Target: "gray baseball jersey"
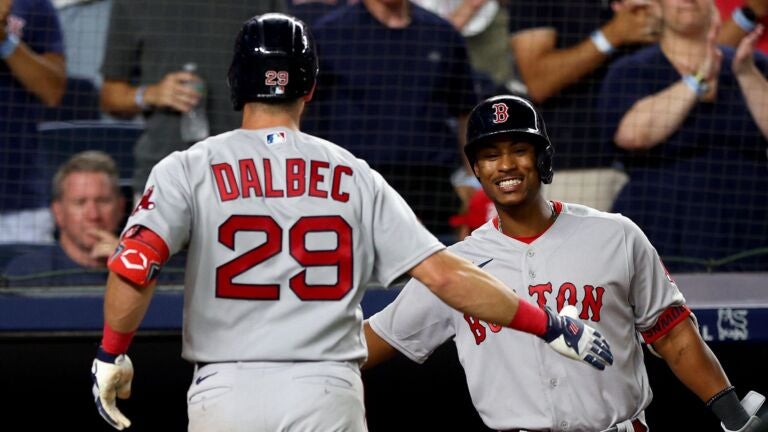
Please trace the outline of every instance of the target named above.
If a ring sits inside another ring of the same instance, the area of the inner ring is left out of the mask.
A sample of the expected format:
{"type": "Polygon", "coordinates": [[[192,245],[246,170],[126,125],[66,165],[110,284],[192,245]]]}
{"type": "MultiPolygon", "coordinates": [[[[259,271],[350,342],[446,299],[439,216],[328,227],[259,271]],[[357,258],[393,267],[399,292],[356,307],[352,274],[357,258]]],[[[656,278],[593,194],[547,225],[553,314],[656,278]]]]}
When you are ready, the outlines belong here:
{"type": "Polygon", "coordinates": [[[172,255],[187,246],[184,306],[183,357],[191,361],[208,362],[239,361],[360,361],[366,357],[360,303],[369,280],[386,285],[444,246],[424,228],[402,198],[363,161],[334,144],[300,132],[284,128],[256,130],[239,129],[204,140],[185,151],[171,154],[153,168],[143,198],[125,226],[144,225],[164,239],[172,255]]]}
{"type": "Polygon", "coordinates": [[[474,405],[487,426],[498,430],[517,429],[564,431],[599,431],[625,420],[641,416],[652,395],[644,365],[640,337],[651,343],[689,315],[683,296],[665,270],[656,252],[640,229],[627,218],[578,205],[564,204],[557,221],[543,234],[528,245],[500,233],[495,219],[479,228],[463,241],[450,247],[452,251],[471,260],[512,287],[524,299],[559,310],[566,304],[574,304],[580,312],[579,317],[600,331],[609,341],[616,362],[602,372],[559,355],[539,339],[527,334],[489,324],[449,308],[416,280],[410,281],[392,304],[370,319],[371,327],[384,339],[415,362],[422,362],[447,339],[454,338],[474,405]]]}

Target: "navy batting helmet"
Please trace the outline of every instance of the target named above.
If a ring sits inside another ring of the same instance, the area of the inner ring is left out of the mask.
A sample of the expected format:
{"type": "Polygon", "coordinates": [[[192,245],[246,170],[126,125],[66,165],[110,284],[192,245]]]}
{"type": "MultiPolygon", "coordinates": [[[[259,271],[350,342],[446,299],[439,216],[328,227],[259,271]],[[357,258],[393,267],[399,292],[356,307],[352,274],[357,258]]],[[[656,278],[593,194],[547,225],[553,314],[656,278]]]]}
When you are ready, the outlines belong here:
{"type": "Polygon", "coordinates": [[[292,16],[276,13],[270,13],[256,16],[245,22],[235,41],[234,54],[228,73],[228,80],[234,109],[240,111],[246,102],[275,102],[291,100],[307,95],[313,89],[319,69],[314,40],[306,24],[292,16]]]}
{"type": "Polygon", "coordinates": [[[469,115],[466,144],[464,148],[465,153],[472,166],[476,161],[475,153],[482,144],[491,138],[501,136],[528,141],[536,147],[537,157],[537,166],[542,183],[548,184],[552,182],[554,149],[548,137],[542,116],[530,101],[522,97],[510,95],[501,95],[487,99],[475,106],[469,115]]]}

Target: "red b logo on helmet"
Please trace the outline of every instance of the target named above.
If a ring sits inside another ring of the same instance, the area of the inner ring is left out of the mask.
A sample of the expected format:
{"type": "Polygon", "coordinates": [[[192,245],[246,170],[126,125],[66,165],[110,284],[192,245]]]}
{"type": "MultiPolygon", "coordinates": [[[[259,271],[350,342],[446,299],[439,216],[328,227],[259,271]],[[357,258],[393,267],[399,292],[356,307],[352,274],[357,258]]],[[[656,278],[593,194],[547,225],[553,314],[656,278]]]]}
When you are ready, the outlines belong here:
{"type": "Polygon", "coordinates": [[[493,123],[503,123],[507,121],[509,116],[508,115],[508,108],[506,104],[502,103],[498,103],[491,106],[494,110],[494,118],[493,123]]]}

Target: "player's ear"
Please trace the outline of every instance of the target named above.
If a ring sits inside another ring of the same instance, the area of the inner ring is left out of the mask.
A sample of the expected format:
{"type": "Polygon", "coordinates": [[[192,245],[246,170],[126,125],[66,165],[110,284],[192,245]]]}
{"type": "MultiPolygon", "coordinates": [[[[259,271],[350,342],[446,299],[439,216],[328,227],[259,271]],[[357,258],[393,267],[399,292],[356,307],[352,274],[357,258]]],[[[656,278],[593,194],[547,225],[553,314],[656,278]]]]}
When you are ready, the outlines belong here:
{"type": "Polygon", "coordinates": [[[477,162],[475,161],[472,165],[472,169],[475,176],[475,177],[479,179],[480,178],[479,174],[479,170],[477,162]]]}
{"type": "Polygon", "coordinates": [[[304,96],[301,98],[303,99],[305,103],[311,101],[317,85],[317,83],[314,83],[310,91],[304,96]]]}

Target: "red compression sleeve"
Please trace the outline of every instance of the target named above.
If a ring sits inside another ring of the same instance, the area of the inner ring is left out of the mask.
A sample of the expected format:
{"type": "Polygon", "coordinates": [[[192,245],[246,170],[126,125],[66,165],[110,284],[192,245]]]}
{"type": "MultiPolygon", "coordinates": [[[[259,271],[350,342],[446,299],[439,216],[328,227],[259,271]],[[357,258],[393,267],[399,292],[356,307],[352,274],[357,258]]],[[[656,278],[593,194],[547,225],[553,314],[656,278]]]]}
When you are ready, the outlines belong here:
{"type": "Polygon", "coordinates": [[[516,313],[507,327],[539,336],[544,335],[547,330],[548,318],[546,312],[537,306],[523,299],[519,299],[516,313]]]}
{"type": "Polygon", "coordinates": [[[104,351],[110,354],[117,355],[125,353],[128,349],[136,332],[134,331],[126,333],[118,332],[113,329],[105,322],[103,328],[103,337],[101,342],[102,348],[104,351]]]}

